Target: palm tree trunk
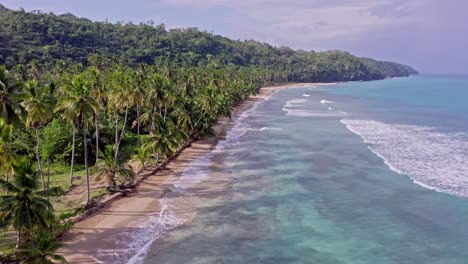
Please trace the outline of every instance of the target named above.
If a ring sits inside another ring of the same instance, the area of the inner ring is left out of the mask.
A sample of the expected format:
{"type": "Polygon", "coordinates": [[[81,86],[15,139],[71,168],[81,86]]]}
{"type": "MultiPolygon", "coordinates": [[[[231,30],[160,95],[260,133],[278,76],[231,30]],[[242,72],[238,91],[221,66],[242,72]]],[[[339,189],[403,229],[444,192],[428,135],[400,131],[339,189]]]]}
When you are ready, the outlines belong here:
{"type": "Polygon", "coordinates": [[[47,158],[47,189],[51,188],[50,187],[50,158],[47,158]]]}
{"type": "MultiPolygon", "coordinates": [[[[47,189],[50,189],[50,159],[48,156],[47,161],[47,189]]],[[[47,198],[49,201],[49,193],[47,193],[47,198]]]]}
{"type": "Polygon", "coordinates": [[[195,123],[192,128],[189,134],[189,137],[191,137],[195,129],[198,124],[203,118],[204,117],[206,112],[204,111],[202,115],[200,117],[195,123]]]}
{"type": "Polygon", "coordinates": [[[119,154],[119,149],[121,142],[122,139],[124,134],[127,121],[128,117],[128,104],[126,107],[125,113],[123,126],[121,131],[119,139],[115,149],[115,158],[116,162],[119,154]]]}
{"type": "Polygon", "coordinates": [[[114,110],[115,124],[115,146],[117,146],[118,142],[118,117],[117,110],[114,110]]]}
{"type": "Polygon", "coordinates": [[[74,171],[75,153],[75,149],[76,131],[76,127],[74,123],[72,124],[73,128],[72,146],[71,167],[70,178],[70,186],[73,186],[74,171]]]}
{"type": "Polygon", "coordinates": [[[151,113],[151,132],[149,133],[153,133],[154,129],[155,131],[156,114],[156,107],[154,107],[151,113]]]}
{"type": "MultiPolygon", "coordinates": [[[[7,170],[5,168],[5,181],[8,182],[9,182],[9,174],[7,170]]],[[[8,195],[8,189],[6,189],[5,193],[6,191],[6,195],[8,195]]]]}
{"type": "Polygon", "coordinates": [[[22,231],[18,230],[17,235],[17,242],[15,248],[18,249],[20,248],[21,244],[21,232],[22,231]]]}
{"type": "Polygon", "coordinates": [[[84,124],[83,133],[84,152],[84,156],[86,175],[87,192],[86,207],[88,207],[90,203],[90,187],[89,178],[88,161],[87,142],[87,138],[86,134],[87,126],[88,125],[84,124]]]}
{"type": "Polygon", "coordinates": [[[98,114],[96,111],[95,124],[95,129],[96,145],[96,164],[98,163],[99,157],[99,135],[98,118],[98,114]]]}
{"type": "Polygon", "coordinates": [[[45,189],[45,185],[44,176],[43,174],[41,161],[40,156],[40,140],[39,129],[35,129],[37,142],[36,155],[36,156],[38,163],[39,172],[41,177],[42,189],[43,190],[45,189]]]}
{"type": "Polygon", "coordinates": [[[140,147],[140,107],[141,106],[137,105],[137,147],[140,147]]]}
{"type": "Polygon", "coordinates": [[[115,188],[117,187],[116,185],[115,174],[116,174],[114,169],[113,171],[112,169],[111,182],[111,187],[115,188]]]}
{"type": "Polygon", "coordinates": [[[160,153],[156,154],[155,163],[155,167],[157,167],[158,162],[159,158],[159,154],[160,153]]]}

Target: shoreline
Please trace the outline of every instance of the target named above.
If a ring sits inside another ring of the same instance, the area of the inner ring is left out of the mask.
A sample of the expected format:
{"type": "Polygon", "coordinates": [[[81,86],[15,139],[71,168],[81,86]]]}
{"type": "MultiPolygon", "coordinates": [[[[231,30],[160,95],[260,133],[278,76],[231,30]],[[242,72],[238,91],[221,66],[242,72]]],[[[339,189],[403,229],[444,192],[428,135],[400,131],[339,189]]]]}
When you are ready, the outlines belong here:
{"type": "MultiPolygon", "coordinates": [[[[232,112],[232,119],[223,118],[214,126],[215,136],[193,142],[170,161],[165,168],[142,178],[138,183],[135,193],[131,193],[126,196],[120,196],[110,200],[90,214],[81,217],[71,230],[67,231],[63,236],[64,246],[57,252],[64,256],[71,263],[109,263],[105,257],[98,260],[99,255],[113,256],[128,255],[128,248],[133,242],[128,240],[128,234],[140,231],[144,232],[144,228],[137,226],[138,220],[147,220],[151,218],[159,218],[163,209],[160,202],[171,190],[172,184],[179,180],[186,168],[190,167],[191,163],[215,149],[219,141],[223,140],[242,114],[257,103],[266,99],[274,93],[285,89],[306,87],[310,86],[327,85],[320,83],[298,83],[264,87],[255,95],[251,96],[242,103],[234,108],[232,112]]],[[[141,245],[133,244],[134,248],[140,249],[141,245]]]]}

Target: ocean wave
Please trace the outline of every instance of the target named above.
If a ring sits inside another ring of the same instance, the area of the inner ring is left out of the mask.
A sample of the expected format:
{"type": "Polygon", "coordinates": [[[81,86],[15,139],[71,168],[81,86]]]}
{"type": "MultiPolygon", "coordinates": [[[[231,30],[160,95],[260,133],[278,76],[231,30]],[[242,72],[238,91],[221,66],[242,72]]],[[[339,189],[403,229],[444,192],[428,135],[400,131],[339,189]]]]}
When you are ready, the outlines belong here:
{"type": "Polygon", "coordinates": [[[308,94],[303,94],[304,97],[310,97],[310,95],[308,94]]]}
{"type": "Polygon", "coordinates": [[[389,168],[400,174],[408,175],[415,183],[424,187],[438,191],[464,197],[468,197],[468,133],[442,133],[437,131],[436,128],[410,125],[390,124],[368,120],[359,120],[345,119],[341,121],[352,132],[360,136],[365,143],[370,144],[369,149],[377,155],[382,158],[389,168]]]}
{"type": "MultiPolygon", "coordinates": [[[[331,107],[327,107],[329,111],[315,110],[304,109],[305,103],[310,101],[307,99],[293,99],[288,101],[287,101],[285,105],[283,106],[282,110],[286,112],[288,116],[309,117],[342,117],[347,116],[347,113],[340,111],[334,111],[331,107]]],[[[321,103],[324,104],[333,103],[332,101],[321,100],[321,103]]]]}
{"type": "Polygon", "coordinates": [[[282,129],[283,128],[269,127],[263,127],[259,130],[262,131],[281,131],[282,129]]]}
{"type": "Polygon", "coordinates": [[[199,183],[204,181],[209,177],[210,171],[209,165],[212,159],[217,153],[222,152],[225,148],[237,145],[240,140],[247,132],[252,130],[246,122],[253,112],[257,109],[258,105],[261,101],[256,103],[249,109],[243,112],[235,121],[233,127],[229,130],[224,139],[219,141],[215,148],[215,149],[193,161],[184,171],[181,177],[173,184],[176,189],[181,192],[185,189],[187,189],[199,183]]]}
{"type": "Polygon", "coordinates": [[[297,99],[292,99],[286,102],[289,104],[301,104],[305,103],[309,101],[308,99],[299,98],[297,99]]]}
{"type": "Polygon", "coordinates": [[[320,103],[325,105],[326,104],[332,104],[335,102],[331,101],[329,101],[324,99],[320,101],[320,103]]]}
{"type": "Polygon", "coordinates": [[[159,200],[160,206],[160,213],[150,216],[144,218],[146,219],[139,219],[128,225],[132,227],[131,230],[116,233],[114,236],[110,237],[110,240],[116,242],[116,247],[120,250],[112,252],[104,252],[100,251],[97,256],[96,261],[100,263],[104,263],[99,259],[105,259],[111,263],[141,263],[146,255],[151,244],[160,237],[186,221],[182,218],[178,218],[171,206],[170,198],[167,195],[159,200]]]}
{"type": "Polygon", "coordinates": [[[297,108],[302,106],[309,101],[308,99],[304,99],[300,98],[301,99],[294,99],[287,101],[284,107],[287,108],[297,108]]]}
{"type": "Polygon", "coordinates": [[[322,111],[314,110],[296,109],[286,108],[286,107],[281,110],[286,111],[288,116],[309,117],[344,117],[347,115],[343,112],[335,111],[322,111]]]}
{"type": "Polygon", "coordinates": [[[131,233],[129,235],[131,238],[131,248],[136,249],[133,253],[131,257],[126,263],[129,264],[133,264],[142,263],[149,250],[150,246],[160,237],[178,226],[182,225],[186,221],[183,219],[178,217],[175,213],[174,208],[171,208],[171,201],[168,196],[169,192],[164,198],[160,199],[160,206],[161,210],[159,215],[152,217],[146,223],[142,224],[147,226],[140,231],[131,233]]]}

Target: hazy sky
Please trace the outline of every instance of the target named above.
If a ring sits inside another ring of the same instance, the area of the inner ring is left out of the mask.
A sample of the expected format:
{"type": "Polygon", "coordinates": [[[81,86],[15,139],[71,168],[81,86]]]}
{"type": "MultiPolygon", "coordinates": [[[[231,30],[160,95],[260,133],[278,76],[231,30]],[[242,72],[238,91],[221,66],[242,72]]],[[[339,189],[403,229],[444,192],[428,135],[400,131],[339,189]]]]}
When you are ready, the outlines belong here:
{"type": "Polygon", "coordinates": [[[60,0],[0,0],[1,4],[13,9],[40,10],[59,14],[69,12],[81,17],[86,17],[93,20],[130,21],[136,22],[153,20],[157,23],[164,23],[169,27],[196,27],[236,39],[253,39],[266,42],[278,46],[289,46],[296,49],[315,50],[342,49],[357,55],[395,61],[410,64],[423,73],[443,73],[468,74],[468,0],[240,0],[82,0],[78,1],[60,0]]]}

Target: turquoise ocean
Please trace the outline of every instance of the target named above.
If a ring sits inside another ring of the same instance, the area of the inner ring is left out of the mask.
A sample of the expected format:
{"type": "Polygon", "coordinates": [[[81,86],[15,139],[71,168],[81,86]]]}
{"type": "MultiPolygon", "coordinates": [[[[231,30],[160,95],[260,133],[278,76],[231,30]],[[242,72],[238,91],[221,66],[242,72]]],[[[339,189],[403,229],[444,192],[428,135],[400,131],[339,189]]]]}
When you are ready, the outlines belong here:
{"type": "Polygon", "coordinates": [[[378,81],[342,83],[323,86],[308,86],[280,91],[256,105],[241,116],[234,127],[213,152],[195,161],[162,201],[164,211],[150,220],[147,229],[135,238],[141,239],[128,263],[289,263],[354,264],[467,264],[468,258],[468,77],[430,76],[415,76],[378,81]]]}

